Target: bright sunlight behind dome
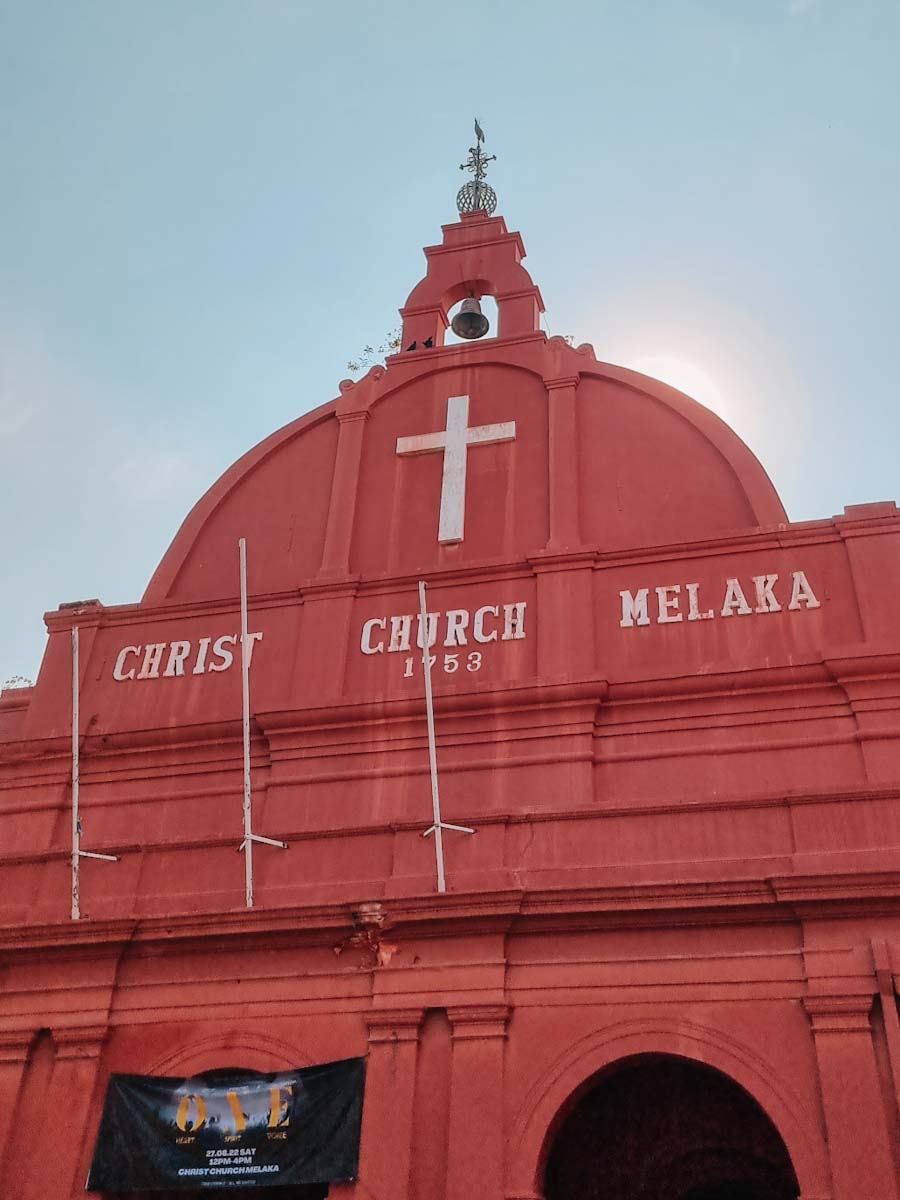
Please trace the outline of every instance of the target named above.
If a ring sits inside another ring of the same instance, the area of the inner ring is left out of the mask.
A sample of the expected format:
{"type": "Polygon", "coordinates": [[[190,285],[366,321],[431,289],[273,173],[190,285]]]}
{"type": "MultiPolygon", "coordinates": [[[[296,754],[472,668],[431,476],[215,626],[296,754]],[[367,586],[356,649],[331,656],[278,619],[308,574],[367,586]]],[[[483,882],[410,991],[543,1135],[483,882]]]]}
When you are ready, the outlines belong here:
{"type": "Polygon", "coordinates": [[[695,364],[674,355],[663,354],[637,357],[622,363],[628,368],[668,384],[705,406],[730,423],[732,407],[707,372],[695,364]]]}

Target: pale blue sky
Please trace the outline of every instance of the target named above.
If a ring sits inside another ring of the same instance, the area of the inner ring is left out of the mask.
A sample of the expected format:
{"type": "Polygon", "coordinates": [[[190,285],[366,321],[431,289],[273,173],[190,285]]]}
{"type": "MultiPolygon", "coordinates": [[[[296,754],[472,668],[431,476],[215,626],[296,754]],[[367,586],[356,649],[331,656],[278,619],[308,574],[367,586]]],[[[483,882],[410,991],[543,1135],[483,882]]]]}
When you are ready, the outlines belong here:
{"type": "Polygon", "coordinates": [[[523,232],[551,331],[593,342],[600,359],[664,370],[731,421],[766,465],[794,520],[830,516],[847,503],[900,497],[900,403],[897,396],[900,6],[893,0],[642,0],[452,4],[205,0],[0,0],[0,491],[3,569],[0,676],[36,675],[44,643],[42,613],[62,601],[97,596],[108,604],[135,601],[191,504],[240,453],[291,418],[336,395],[348,358],[396,324],[396,311],[424,269],[421,251],[450,219],[476,112],[498,159],[490,174],[509,226],[523,232]]]}

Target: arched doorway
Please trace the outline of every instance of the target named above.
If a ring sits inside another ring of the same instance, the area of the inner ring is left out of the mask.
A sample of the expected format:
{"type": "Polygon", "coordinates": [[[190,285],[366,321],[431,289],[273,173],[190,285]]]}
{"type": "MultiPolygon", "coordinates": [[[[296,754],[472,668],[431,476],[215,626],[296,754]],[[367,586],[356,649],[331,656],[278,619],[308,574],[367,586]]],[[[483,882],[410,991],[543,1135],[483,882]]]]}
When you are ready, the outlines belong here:
{"type": "Polygon", "coordinates": [[[545,1200],[796,1200],[800,1191],[787,1151],[775,1127],[753,1098],[725,1075],[707,1066],[675,1056],[657,1055],[624,1059],[597,1077],[560,1124],[547,1159],[544,1188],[545,1200]]]}

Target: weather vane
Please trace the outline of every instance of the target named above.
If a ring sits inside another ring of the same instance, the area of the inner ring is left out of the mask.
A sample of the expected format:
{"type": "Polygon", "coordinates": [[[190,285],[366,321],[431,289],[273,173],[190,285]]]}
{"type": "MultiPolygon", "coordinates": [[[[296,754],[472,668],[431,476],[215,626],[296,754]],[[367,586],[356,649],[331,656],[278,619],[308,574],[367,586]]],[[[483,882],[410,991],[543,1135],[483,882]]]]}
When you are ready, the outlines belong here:
{"type": "Polygon", "coordinates": [[[486,155],[482,148],[484,133],[476,117],[474,125],[476,137],[476,145],[470,148],[467,161],[460,165],[460,169],[472,172],[474,178],[465,184],[459,191],[456,198],[457,208],[460,214],[482,211],[492,214],[497,207],[497,197],[495,191],[484,181],[488,163],[497,159],[495,155],[486,155]]]}

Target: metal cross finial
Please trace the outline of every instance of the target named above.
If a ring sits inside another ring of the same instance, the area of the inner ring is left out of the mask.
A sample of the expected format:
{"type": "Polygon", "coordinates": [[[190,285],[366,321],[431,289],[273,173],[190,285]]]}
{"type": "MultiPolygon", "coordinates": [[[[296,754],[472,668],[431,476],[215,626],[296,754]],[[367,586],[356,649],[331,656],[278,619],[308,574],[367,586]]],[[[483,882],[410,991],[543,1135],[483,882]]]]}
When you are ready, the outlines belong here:
{"type": "Polygon", "coordinates": [[[497,159],[495,155],[486,156],[481,148],[485,137],[477,118],[475,118],[474,126],[476,135],[476,145],[469,148],[469,156],[466,162],[460,165],[460,170],[468,170],[472,172],[476,184],[483,182],[485,177],[488,163],[497,159]]]}
{"type": "Polygon", "coordinates": [[[476,145],[470,148],[467,161],[460,165],[460,169],[472,172],[474,178],[461,189],[457,196],[457,208],[460,213],[469,213],[479,211],[493,212],[497,202],[496,193],[485,181],[487,165],[496,159],[495,155],[486,155],[483,150],[484,133],[476,117],[474,124],[476,136],[476,145]]]}

